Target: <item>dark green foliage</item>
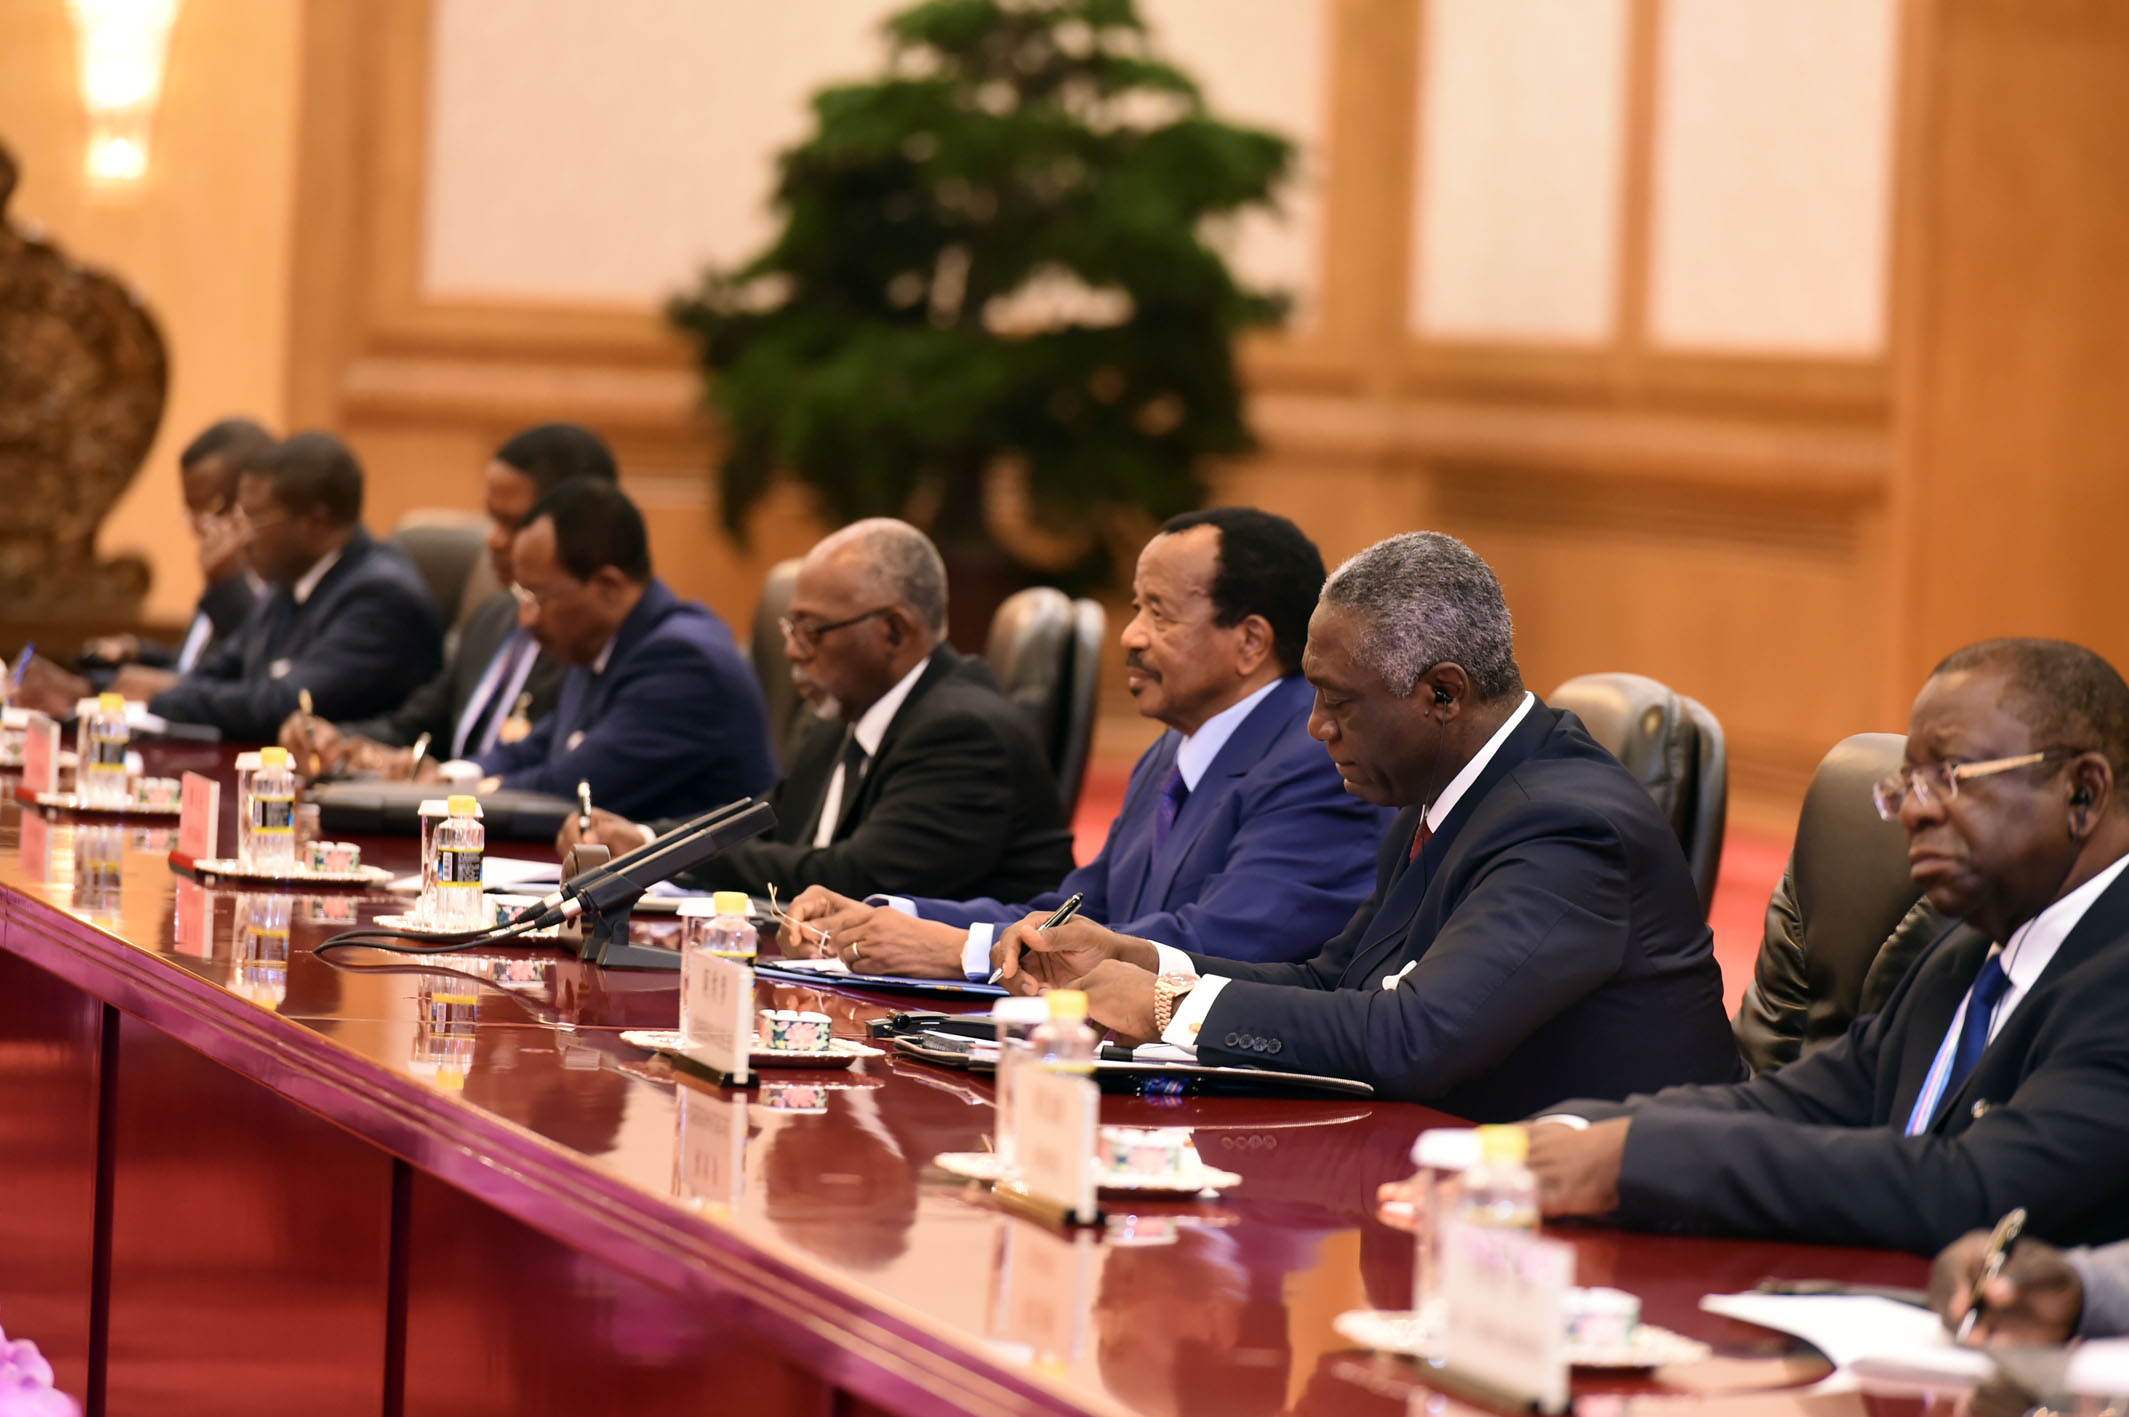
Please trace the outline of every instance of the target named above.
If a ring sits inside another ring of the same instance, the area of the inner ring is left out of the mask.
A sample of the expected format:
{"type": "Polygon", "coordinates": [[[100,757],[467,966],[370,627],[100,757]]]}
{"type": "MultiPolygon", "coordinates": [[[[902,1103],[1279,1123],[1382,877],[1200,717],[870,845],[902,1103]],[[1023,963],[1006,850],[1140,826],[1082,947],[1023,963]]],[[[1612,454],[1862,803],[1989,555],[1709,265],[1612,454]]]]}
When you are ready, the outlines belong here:
{"type": "Polygon", "coordinates": [[[1025,464],[1035,513],[1053,528],[1088,528],[1122,505],[1162,518],[1201,502],[1207,461],[1250,449],[1232,351],[1238,333],[1282,318],[1283,298],[1241,288],[1201,234],[1204,223],[1265,202],[1293,158],[1283,138],[1213,120],[1190,79],[1153,56],[1131,0],[926,0],[886,22],[894,56],[882,80],[824,90],[813,99],[818,131],[782,156],[775,201],[786,222],[772,246],[738,270],[709,272],[696,295],[673,303],[669,317],[698,341],[712,405],[732,439],[721,473],[725,522],[735,532],[780,469],[812,486],[830,519],[893,514],[936,500],[941,541],[980,536],[980,489],[987,469],[1004,456],[1025,464]],[[1039,274],[1054,286],[1064,272],[1108,297],[1112,324],[1054,322],[1017,335],[986,327],[985,307],[1039,274]]]}

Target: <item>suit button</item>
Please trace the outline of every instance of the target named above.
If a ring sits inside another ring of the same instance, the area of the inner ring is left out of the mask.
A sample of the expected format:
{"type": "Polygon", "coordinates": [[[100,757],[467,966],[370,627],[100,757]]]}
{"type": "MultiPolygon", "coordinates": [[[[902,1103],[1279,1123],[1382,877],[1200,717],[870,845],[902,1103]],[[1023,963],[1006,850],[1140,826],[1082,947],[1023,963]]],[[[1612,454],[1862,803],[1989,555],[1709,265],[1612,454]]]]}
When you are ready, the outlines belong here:
{"type": "Polygon", "coordinates": [[[1225,1037],[1224,1044],[1229,1047],[1235,1047],[1239,1046],[1239,1035],[1235,1032],[1230,1031],[1225,1037]]]}
{"type": "Polygon", "coordinates": [[[1985,1116],[1991,1107],[1991,1103],[1986,1099],[1980,1099],[1974,1102],[1970,1110],[1970,1116],[1977,1120],[1985,1116]]]}
{"type": "Polygon", "coordinates": [[[1273,1054],[1277,1054],[1281,1051],[1282,1045],[1281,1040],[1273,1039],[1268,1046],[1268,1051],[1273,1054]]]}

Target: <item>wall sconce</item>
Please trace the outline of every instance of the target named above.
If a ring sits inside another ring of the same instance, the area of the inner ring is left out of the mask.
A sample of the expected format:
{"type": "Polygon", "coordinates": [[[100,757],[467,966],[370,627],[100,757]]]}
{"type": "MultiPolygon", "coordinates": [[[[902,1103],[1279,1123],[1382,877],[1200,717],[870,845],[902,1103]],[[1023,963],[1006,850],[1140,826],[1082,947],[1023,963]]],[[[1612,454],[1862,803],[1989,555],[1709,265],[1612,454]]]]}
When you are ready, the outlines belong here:
{"type": "Polygon", "coordinates": [[[79,43],[81,92],[89,127],[84,169],[91,184],[102,186],[127,186],[145,176],[154,111],[162,88],[169,35],[181,0],[67,0],[79,43]]]}

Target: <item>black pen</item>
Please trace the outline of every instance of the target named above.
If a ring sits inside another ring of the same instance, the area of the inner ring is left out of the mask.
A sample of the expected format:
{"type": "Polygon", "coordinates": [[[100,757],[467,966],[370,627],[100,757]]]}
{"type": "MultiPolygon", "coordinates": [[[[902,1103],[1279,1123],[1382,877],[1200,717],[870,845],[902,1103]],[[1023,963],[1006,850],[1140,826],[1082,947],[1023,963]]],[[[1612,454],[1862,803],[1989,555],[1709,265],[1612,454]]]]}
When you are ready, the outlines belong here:
{"type": "Polygon", "coordinates": [[[2001,1274],[2011,1249],[2020,1237],[2027,1219],[2027,1212],[2022,1206],[2006,1214],[1995,1227],[1969,1295],[1968,1307],[1955,1332],[1956,1342],[1964,1343],[1971,1333],[1981,1312],[1984,1288],[2001,1274]]]}
{"type": "MultiPolygon", "coordinates": [[[[1041,924],[1036,927],[1038,932],[1045,932],[1069,920],[1077,911],[1083,902],[1084,897],[1083,892],[1074,894],[1065,901],[1041,924]]],[[[1002,966],[994,970],[988,982],[994,984],[1000,982],[1002,975],[1002,966]]]]}

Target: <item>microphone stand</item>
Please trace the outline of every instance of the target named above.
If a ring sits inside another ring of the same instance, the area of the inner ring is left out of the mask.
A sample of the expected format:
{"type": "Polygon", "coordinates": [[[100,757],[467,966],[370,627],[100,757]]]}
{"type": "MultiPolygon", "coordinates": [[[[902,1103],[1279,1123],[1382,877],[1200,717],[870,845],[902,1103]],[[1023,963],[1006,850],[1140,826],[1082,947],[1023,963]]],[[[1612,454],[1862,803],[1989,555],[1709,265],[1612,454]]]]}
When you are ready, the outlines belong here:
{"type": "Polygon", "coordinates": [[[682,966],[683,950],[631,945],[628,936],[632,908],[648,888],[774,827],[775,815],[765,802],[750,801],[707,814],[689,825],[617,860],[607,860],[606,847],[580,843],[565,866],[567,903],[558,943],[582,961],[611,967],[677,970],[682,966]]]}

